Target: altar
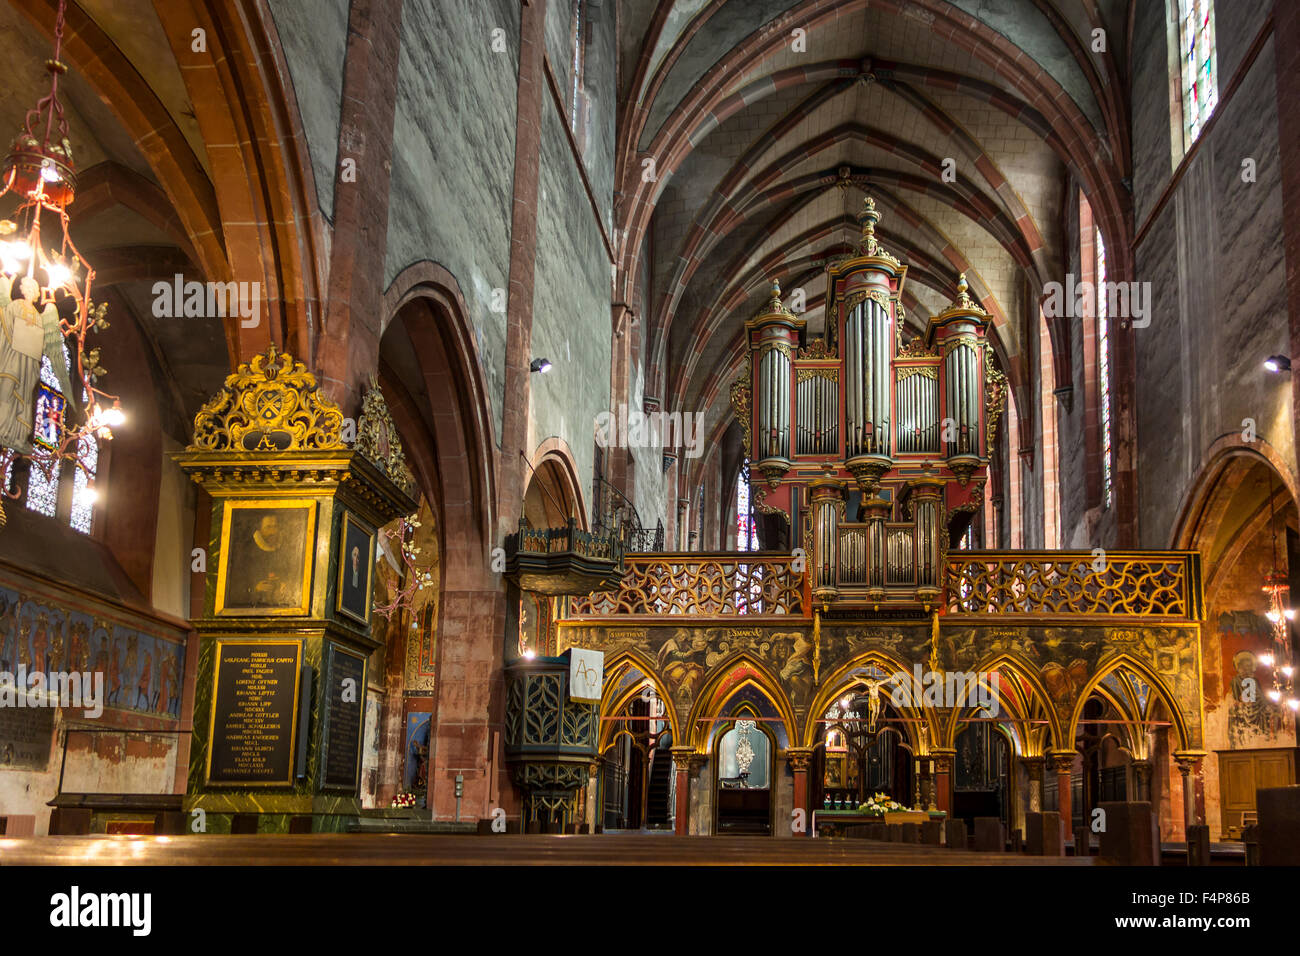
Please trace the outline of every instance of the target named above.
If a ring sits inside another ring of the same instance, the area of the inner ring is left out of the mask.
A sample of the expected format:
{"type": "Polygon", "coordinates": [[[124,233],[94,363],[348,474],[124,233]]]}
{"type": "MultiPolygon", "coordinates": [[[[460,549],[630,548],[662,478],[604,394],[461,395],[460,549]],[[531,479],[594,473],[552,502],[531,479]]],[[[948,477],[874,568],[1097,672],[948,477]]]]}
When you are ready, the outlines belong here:
{"type": "Polygon", "coordinates": [[[879,828],[879,832],[856,832],[851,835],[884,840],[887,834],[885,827],[910,823],[920,824],[933,820],[943,821],[946,817],[946,813],[939,811],[908,810],[888,811],[883,814],[872,814],[864,811],[847,809],[839,810],[822,808],[812,812],[811,836],[836,837],[850,836],[849,828],[864,827],[879,828]]]}

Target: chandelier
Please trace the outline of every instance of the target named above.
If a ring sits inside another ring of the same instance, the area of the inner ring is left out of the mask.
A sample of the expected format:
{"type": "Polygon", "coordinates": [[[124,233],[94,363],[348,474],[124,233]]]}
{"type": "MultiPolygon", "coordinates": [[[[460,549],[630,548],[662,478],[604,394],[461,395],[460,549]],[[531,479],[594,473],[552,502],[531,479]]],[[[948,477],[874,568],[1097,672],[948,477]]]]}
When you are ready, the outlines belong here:
{"type": "Polygon", "coordinates": [[[1269,571],[1265,574],[1262,589],[1268,598],[1269,608],[1266,615],[1271,627],[1271,650],[1260,656],[1259,662],[1272,671],[1272,686],[1267,696],[1276,704],[1284,704],[1293,712],[1300,711],[1300,700],[1295,696],[1294,679],[1294,667],[1291,650],[1290,623],[1295,617],[1295,610],[1289,606],[1289,581],[1286,573],[1278,570],[1276,525],[1271,480],[1269,484],[1270,516],[1273,563],[1269,571]]]}
{"type": "Polygon", "coordinates": [[[65,20],[65,0],[60,0],[55,23],[53,55],[45,64],[50,77],[50,90],[30,111],[0,170],[0,202],[14,202],[9,218],[0,219],[0,318],[6,334],[0,345],[0,474],[4,474],[6,495],[11,465],[22,456],[53,480],[62,460],[77,462],[83,440],[110,440],[113,428],[126,420],[118,400],[95,386],[105,371],[99,364],[99,348],[86,350],[87,334],[108,328],[104,305],[94,305],[90,295],[95,271],[70,239],[68,208],[76,196],[76,171],[68,136],[70,128],[58,95],[59,77],[68,70],[60,58],[65,20]]]}

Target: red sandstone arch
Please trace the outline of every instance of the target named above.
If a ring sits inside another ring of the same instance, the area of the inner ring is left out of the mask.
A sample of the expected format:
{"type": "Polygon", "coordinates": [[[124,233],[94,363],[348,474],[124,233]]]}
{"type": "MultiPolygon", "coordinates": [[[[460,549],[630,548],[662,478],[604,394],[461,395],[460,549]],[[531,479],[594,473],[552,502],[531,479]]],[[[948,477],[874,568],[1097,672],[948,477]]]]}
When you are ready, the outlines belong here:
{"type": "MultiPolygon", "coordinates": [[[[285,62],[265,0],[243,0],[235,4],[208,4],[192,0],[170,0],[153,5],[180,68],[202,135],[211,178],[162,100],[104,30],[75,3],[68,6],[64,54],[73,69],[84,77],[116,117],[154,171],[184,231],[192,259],[209,281],[256,281],[262,284],[267,321],[246,330],[235,316],[226,325],[231,361],[247,360],[273,342],[305,359],[312,355],[312,316],[320,316],[320,278],[323,268],[323,229],[305,137],[285,62]],[[208,49],[194,53],[192,30],[203,28],[208,49]]],[[[57,6],[54,0],[14,0],[14,4],[39,30],[50,36],[57,6]]]]}
{"type": "Polygon", "coordinates": [[[315,324],[321,314],[321,277],[325,271],[323,224],[300,115],[274,23],[265,0],[244,0],[235,4],[209,4],[193,0],[169,0],[154,6],[181,70],[203,136],[221,216],[223,234],[233,278],[263,281],[267,322],[250,329],[231,329],[238,341],[235,359],[246,359],[272,341],[302,357],[313,355],[315,324]],[[197,27],[207,31],[207,52],[194,53],[192,31],[197,27]]]}
{"type": "Polygon", "coordinates": [[[563,439],[553,436],[541,442],[527,466],[526,485],[523,497],[525,512],[530,509],[530,493],[534,500],[540,499],[548,514],[558,509],[557,521],[547,526],[559,526],[569,517],[575,517],[579,527],[585,530],[589,527],[587,505],[578,476],[572,450],[563,439]]]}
{"type": "Polygon", "coordinates": [[[1182,550],[1196,550],[1208,529],[1208,522],[1217,522],[1223,516],[1212,507],[1215,494],[1230,471],[1259,463],[1268,467],[1287,490],[1293,502],[1300,501],[1300,485],[1290,462],[1262,437],[1253,442],[1246,442],[1238,432],[1232,432],[1217,439],[1205,453],[1178,514],[1170,540],[1170,547],[1182,550]]]}
{"type": "Polygon", "coordinates": [[[496,461],[487,388],[464,298],[453,276],[437,264],[422,261],[398,274],[384,297],[384,334],[379,347],[379,379],[419,486],[438,516],[443,589],[438,609],[437,688],[431,743],[429,794],[436,819],[451,819],[457,809],[453,780],[458,773],[464,777],[464,813],[486,817],[494,806],[505,806],[515,799],[498,751],[503,717],[505,598],[497,576],[492,570],[492,551],[496,544],[496,461]]]}

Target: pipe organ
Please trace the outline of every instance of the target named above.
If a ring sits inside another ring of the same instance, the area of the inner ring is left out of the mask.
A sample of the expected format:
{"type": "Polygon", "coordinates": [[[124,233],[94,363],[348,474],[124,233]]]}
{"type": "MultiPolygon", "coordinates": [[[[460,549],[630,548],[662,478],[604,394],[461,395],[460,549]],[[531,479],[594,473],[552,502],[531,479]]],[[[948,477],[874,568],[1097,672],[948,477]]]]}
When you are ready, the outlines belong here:
{"type": "Polygon", "coordinates": [[[859,217],[863,233],[855,254],[827,267],[826,329],[823,336],[806,342],[806,322],[783,306],[779,285],[774,282],[769,305],[746,324],[749,352],[744,372],[731,391],[746,436],[756,507],[767,515],[783,515],[795,545],[806,549],[814,597],[820,603],[872,609],[933,608],[941,589],[943,553],[981,510],[994,427],[1005,401],[1006,380],[990,362],[989,315],[969,296],[964,274],[955,301],[927,323],[924,333],[904,344],[901,298],[907,268],[881,246],[874,235],[879,214],[869,197],[859,217]]]}

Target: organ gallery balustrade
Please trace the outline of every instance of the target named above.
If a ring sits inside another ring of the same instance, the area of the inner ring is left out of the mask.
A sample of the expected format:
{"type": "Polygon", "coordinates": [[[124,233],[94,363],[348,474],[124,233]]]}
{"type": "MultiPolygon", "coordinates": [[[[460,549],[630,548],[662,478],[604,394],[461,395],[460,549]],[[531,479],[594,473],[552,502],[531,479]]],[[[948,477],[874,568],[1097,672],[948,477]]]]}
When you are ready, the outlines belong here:
{"type": "MultiPolygon", "coordinates": [[[[1203,613],[1198,552],[1158,551],[1091,552],[965,551],[949,553],[942,562],[943,593],[938,610],[946,617],[998,617],[1048,619],[1086,617],[1150,619],[1197,622],[1203,613]]],[[[612,618],[668,615],[677,617],[718,618],[768,616],[810,619],[815,605],[810,593],[817,569],[796,570],[800,560],[785,554],[729,552],[627,555],[620,588],[572,598],[568,618],[612,618]]],[[[840,526],[838,578],[844,592],[871,587],[914,587],[918,581],[915,546],[909,527],[884,525],[885,563],[872,562],[868,526],[840,526]]]]}
{"type": "Polygon", "coordinates": [[[946,613],[951,614],[1048,617],[1079,616],[1125,616],[1197,621],[1201,616],[1199,552],[1043,552],[967,552],[948,555],[945,574],[946,613]]]}
{"type": "Polygon", "coordinates": [[[804,571],[796,571],[790,556],[732,552],[710,553],[688,552],[625,556],[624,573],[619,589],[575,597],[569,601],[570,617],[681,616],[708,618],[747,615],[809,617],[811,608],[804,571]]]}

